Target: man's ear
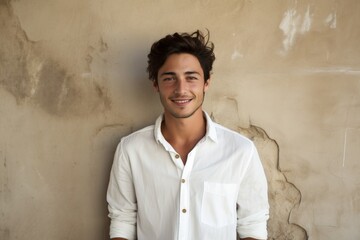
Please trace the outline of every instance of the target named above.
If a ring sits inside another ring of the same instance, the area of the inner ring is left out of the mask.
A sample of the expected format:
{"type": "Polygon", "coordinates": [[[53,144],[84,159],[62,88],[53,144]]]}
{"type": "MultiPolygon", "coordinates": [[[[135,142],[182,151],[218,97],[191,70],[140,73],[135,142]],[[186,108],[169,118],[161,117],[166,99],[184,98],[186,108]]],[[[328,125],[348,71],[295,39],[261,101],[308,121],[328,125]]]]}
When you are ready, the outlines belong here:
{"type": "Polygon", "coordinates": [[[157,80],[153,80],[153,87],[156,92],[159,92],[159,89],[157,80]]]}
{"type": "Polygon", "coordinates": [[[208,89],[210,85],[211,78],[210,78],[206,80],[204,86],[204,91],[205,93],[208,89]]]}

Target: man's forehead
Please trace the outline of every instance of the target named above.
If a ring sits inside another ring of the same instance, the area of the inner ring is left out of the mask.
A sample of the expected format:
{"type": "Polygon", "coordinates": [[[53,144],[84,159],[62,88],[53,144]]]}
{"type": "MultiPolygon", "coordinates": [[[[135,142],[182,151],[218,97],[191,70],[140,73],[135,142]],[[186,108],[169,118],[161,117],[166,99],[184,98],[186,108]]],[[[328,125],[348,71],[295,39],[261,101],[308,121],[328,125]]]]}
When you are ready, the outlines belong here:
{"type": "Polygon", "coordinates": [[[179,54],[173,54],[169,55],[159,70],[162,71],[167,71],[168,68],[170,73],[171,69],[187,69],[186,71],[190,72],[192,71],[196,72],[197,71],[198,73],[200,68],[201,70],[201,65],[197,57],[191,54],[183,53],[179,54]]]}

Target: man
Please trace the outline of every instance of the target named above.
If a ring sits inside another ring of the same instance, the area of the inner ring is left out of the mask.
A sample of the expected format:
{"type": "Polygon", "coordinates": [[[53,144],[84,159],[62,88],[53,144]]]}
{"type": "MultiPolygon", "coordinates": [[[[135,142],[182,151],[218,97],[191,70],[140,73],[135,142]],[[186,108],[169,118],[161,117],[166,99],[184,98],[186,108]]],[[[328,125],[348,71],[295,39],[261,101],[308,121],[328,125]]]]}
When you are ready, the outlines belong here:
{"type": "Polygon", "coordinates": [[[111,221],[110,234],[111,239],[170,240],[235,240],[238,236],[242,239],[267,239],[266,224],[268,217],[267,183],[261,163],[253,143],[239,134],[214,123],[202,108],[204,97],[210,83],[210,74],[215,57],[213,52],[214,46],[201,32],[197,31],[191,34],[175,34],[166,36],[153,44],[148,59],[148,71],[154,87],[159,94],[164,110],[163,114],[156,120],[155,124],[133,133],[122,139],[117,148],[111,173],[107,196],[111,221]]]}

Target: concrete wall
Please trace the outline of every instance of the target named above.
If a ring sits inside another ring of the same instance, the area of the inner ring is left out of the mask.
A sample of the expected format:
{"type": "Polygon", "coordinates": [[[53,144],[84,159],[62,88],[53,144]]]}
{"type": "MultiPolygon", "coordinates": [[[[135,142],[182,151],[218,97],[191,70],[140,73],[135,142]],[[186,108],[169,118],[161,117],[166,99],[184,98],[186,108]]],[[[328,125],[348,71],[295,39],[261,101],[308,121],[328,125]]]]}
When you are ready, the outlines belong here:
{"type": "Polygon", "coordinates": [[[115,147],[120,138],[134,130],[152,123],[161,112],[161,106],[145,73],[147,53],[152,42],[168,33],[209,29],[216,48],[216,59],[211,88],[206,98],[205,108],[215,120],[252,138],[258,146],[270,185],[271,217],[269,224],[270,239],[360,239],[360,213],[360,17],[360,2],[356,0],[283,0],[255,1],[247,0],[203,1],[87,0],[64,1],[60,0],[0,0],[0,239],[108,239],[108,225],[105,196],[109,172],[115,147]]]}

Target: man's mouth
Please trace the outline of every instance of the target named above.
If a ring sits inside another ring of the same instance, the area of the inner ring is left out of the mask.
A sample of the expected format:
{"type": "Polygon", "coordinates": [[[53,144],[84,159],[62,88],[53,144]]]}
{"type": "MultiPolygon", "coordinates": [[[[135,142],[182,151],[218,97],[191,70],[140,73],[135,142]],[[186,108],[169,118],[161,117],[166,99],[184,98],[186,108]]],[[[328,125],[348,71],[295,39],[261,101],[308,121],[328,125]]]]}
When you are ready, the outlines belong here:
{"type": "Polygon", "coordinates": [[[171,100],[174,102],[179,104],[183,104],[187,103],[191,101],[191,99],[187,99],[183,100],[171,100]]]}
{"type": "Polygon", "coordinates": [[[171,101],[178,105],[185,105],[193,100],[191,99],[193,98],[182,98],[180,99],[176,98],[172,98],[171,101]]]}

